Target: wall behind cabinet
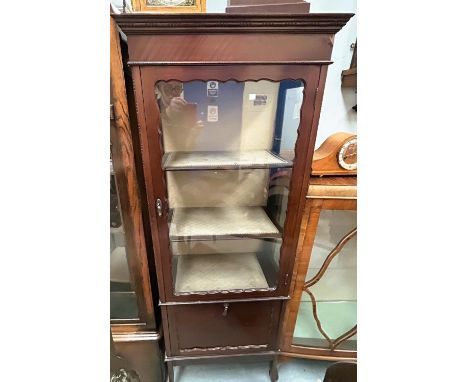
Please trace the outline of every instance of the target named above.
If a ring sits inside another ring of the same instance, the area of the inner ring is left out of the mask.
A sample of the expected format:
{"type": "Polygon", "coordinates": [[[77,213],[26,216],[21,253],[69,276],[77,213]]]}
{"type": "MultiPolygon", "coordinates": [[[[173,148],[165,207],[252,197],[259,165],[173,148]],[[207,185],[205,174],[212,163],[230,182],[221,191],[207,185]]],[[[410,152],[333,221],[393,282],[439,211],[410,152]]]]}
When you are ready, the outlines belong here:
{"type": "MultiPolygon", "coordinates": [[[[317,138],[315,147],[318,148],[328,136],[336,132],[341,131],[356,133],[357,123],[357,114],[352,108],[357,102],[357,97],[354,89],[348,88],[341,88],[341,71],[349,68],[353,52],[349,46],[356,41],[357,29],[357,16],[355,16],[336,34],[332,57],[333,64],[329,66],[317,138]]],[[[357,4],[357,0],[307,0],[311,5],[311,12],[316,13],[343,13],[347,12],[356,13],[357,4]]],[[[207,13],[224,13],[227,5],[227,0],[207,0],[207,13]]]]}

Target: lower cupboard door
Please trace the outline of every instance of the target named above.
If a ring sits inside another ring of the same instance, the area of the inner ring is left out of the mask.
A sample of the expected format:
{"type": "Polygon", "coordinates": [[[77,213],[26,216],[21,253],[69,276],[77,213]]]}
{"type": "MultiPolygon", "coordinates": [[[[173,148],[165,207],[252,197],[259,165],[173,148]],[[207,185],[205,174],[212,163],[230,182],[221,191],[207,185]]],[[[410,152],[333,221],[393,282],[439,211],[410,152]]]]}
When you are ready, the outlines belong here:
{"type": "Polygon", "coordinates": [[[186,356],[217,354],[240,354],[276,350],[277,334],[282,301],[255,301],[253,302],[223,303],[223,302],[169,306],[168,308],[170,339],[173,355],[186,356]]]}

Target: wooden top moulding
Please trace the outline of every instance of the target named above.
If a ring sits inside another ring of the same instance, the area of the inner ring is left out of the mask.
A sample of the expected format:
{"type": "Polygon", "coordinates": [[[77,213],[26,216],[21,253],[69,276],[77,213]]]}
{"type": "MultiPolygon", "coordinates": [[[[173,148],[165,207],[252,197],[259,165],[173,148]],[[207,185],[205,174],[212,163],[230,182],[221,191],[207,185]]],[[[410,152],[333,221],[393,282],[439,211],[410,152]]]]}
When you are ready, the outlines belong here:
{"type": "MultiPolygon", "coordinates": [[[[339,31],[353,15],[349,14],[193,14],[157,14],[140,13],[112,15],[128,38],[129,53],[128,66],[170,66],[173,77],[176,66],[241,65],[327,65],[331,63],[330,59],[335,33],[339,31]]],[[[233,73],[232,69],[223,72],[233,73]]]]}
{"type": "Polygon", "coordinates": [[[113,15],[123,32],[130,35],[135,34],[189,34],[212,33],[292,33],[309,34],[318,33],[326,34],[330,33],[335,34],[341,29],[354,14],[346,13],[288,14],[247,14],[166,14],[134,13],[113,15]]]}

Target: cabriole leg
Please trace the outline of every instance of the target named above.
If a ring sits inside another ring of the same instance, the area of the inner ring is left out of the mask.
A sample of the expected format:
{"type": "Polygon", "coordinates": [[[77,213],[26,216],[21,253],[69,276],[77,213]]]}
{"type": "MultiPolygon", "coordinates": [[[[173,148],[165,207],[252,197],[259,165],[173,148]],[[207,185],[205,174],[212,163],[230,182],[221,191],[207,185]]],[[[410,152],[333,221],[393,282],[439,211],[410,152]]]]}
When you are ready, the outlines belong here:
{"type": "Polygon", "coordinates": [[[270,368],[269,373],[271,382],[276,382],[278,379],[278,371],[277,366],[278,360],[278,356],[274,356],[273,360],[270,363],[270,368]]]}

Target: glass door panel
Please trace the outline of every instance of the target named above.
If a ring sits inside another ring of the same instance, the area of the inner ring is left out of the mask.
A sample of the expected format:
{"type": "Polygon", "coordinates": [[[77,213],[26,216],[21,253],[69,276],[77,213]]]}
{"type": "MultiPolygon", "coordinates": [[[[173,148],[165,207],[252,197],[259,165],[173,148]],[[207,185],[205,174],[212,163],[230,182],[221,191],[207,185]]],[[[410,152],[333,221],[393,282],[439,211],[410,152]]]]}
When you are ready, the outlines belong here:
{"type": "Polygon", "coordinates": [[[119,196],[113,166],[111,160],[110,189],[110,315],[111,320],[135,320],[139,318],[136,294],[131,282],[130,270],[128,265],[126,244],[125,239],[125,233],[123,228],[119,196]]]}
{"type": "Polygon", "coordinates": [[[299,81],[285,81],[277,82],[263,80],[242,82],[192,81],[158,81],[155,86],[155,93],[160,111],[164,152],[162,166],[165,173],[169,210],[169,237],[172,256],[173,286],[176,294],[257,290],[275,290],[278,282],[280,251],[285,220],[302,100],[303,83],[299,81]],[[285,97],[286,89],[295,91],[285,97]]]}
{"type": "Polygon", "coordinates": [[[336,347],[336,349],[356,350],[356,335],[353,329],[357,323],[357,302],[356,269],[357,262],[356,251],[356,211],[346,211],[322,210],[320,216],[315,239],[298,314],[292,344],[297,345],[324,348],[336,347]],[[347,339],[339,341],[344,335],[347,339]]]}

